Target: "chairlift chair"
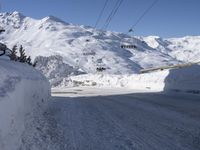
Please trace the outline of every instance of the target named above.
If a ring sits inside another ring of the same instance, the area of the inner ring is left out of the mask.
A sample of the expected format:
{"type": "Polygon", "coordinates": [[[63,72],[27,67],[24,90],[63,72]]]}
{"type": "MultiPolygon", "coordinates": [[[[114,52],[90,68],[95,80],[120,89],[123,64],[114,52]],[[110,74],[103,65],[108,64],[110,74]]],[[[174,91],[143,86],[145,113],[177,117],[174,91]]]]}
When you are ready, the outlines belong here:
{"type": "MultiPolygon", "coordinates": [[[[122,40],[120,43],[120,47],[123,49],[127,47],[127,48],[131,47],[130,48],[134,47],[132,48],[138,48],[134,45],[128,45],[122,44],[122,40]]],[[[132,29],[133,28],[129,29],[127,34],[131,33],[132,32],[133,34],[134,30],[132,29]]]]}
{"type": "Polygon", "coordinates": [[[133,32],[133,29],[131,29],[133,28],[129,29],[128,33],[133,32]]]}
{"type": "Polygon", "coordinates": [[[106,70],[106,68],[102,67],[97,67],[96,70],[98,72],[102,72],[106,70]]]}

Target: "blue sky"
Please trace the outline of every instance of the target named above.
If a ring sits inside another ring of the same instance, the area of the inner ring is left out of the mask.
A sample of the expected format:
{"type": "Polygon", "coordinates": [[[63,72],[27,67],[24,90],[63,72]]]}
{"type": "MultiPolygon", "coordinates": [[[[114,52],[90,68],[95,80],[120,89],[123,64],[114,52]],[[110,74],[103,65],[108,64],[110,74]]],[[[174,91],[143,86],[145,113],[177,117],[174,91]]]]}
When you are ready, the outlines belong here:
{"type": "MultiPolygon", "coordinates": [[[[179,37],[187,35],[200,35],[200,0],[159,0],[157,4],[153,8],[141,21],[135,28],[135,35],[157,35],[163,37],[179,37]]],[[[62,19],[63,20],[75,24],[81,24],[85,25],[94,26],[96,20],[103,5],[105,0],[1,0],[1,12],[7,12],[18,11],[22,13],[26,16],[28,16],[39,19],[49,15],[52,15],[62,19]]],[[[108,29],[113,31],[126,32],[134,24],[137,19],[144,11],[154,0],[124,0],[120,8],[115,17],[111,23],[108,29]]],[[[108,14],[111,10],[113,5],[115,4],[116,0],[110,0],[108,5],[101,21],[98,27],[101,28],[103,25],[108,14]]]]}

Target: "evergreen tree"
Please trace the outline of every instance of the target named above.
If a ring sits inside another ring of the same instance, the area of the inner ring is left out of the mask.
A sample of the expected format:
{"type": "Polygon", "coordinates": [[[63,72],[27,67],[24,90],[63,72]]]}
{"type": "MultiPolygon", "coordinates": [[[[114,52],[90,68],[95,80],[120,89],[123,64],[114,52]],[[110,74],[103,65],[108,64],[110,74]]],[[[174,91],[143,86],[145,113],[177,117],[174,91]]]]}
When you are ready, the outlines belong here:
{"type": "Polygon", "coordinates": [[[31,57],[29,56],[26,61],[29,65],[32,65],[31,61],[31,57]]]}
{"type": "Polygon", "coordinates": [[[27,56],[26,56],[24,48],[23,48],[21,44],[19,51],[20,55],[19,58],[19,62],[26,63],[27,61],[27,56]]]}
{"type": "Polygon", "coordinates": [[[35,67],[37,63],[36,60],[33,64],[31,58],[31,57],[26,55],[25,52],[25,50],[22,45],[20,46],[19,51],[19,58],[17,55],[17,45],[14,45],[12,49],[10,55],[9,53],[10,60],[15,61],[17,61],[23,63],[27,63],[27,64],[32,66],[35,67]]]}
{"type": "Polygon", "coordinates": [[[17,53],[17,45],[14,45],[11,51],[11,52],[10,56],[9,54],[10,60],[17,61],[18,60],[17,53]]]}
{"type": "Polygon", "coordinates": [[[37,61],[36,61],[31,65],[34,67],[36,67],[37,63],[37,61]]]}

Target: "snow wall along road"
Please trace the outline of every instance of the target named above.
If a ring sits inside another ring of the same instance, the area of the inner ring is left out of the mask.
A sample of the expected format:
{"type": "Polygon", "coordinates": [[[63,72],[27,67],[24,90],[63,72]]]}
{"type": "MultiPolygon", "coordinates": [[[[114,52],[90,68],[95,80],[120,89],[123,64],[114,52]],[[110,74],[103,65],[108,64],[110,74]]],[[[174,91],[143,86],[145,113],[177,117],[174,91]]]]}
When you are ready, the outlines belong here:
{"type": "Polygon", "coordinates": [[[20,145],[21,141],[21,136],[25,130],[25,123],[33,114],[35,112],[41,111],[50,95],[50,86],[48,81],[40,73],[30,66],[16,62],[12,62],[8,60],[0,60],[0,150],[11,150],[18,149],[20,145]]]}
{"type": "Polygon", "coordinates": [[[76,76],[72,76],[68,78],[63,79],[63,80],[58,88],[70,87],[83,86],[93,86],[111,88],[126,88],[136,90],[152,91],[156,92],[171,91],[179,91],[193,93],[200,93],[200,66],[198,65],[194,65],[189,67],[158,71],[147,73],[142,74],[122,75],[98,74],[89,74],[76,76]]]}

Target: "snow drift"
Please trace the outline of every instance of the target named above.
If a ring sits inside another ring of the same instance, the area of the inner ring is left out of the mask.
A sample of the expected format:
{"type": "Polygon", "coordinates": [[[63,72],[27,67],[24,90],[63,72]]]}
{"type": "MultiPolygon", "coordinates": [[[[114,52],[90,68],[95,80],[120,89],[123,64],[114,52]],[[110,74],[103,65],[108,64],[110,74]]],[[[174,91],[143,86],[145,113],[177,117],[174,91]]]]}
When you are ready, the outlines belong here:
{"type": "Polygon", "coordinates": [[[193,66],[182,68],[165,70],[142,74],[125,75],[121,75],[99,74],[91,74],[75,76],[63,79],[61,83],[59,88],[65,87],[86,86],[93,86],[111,88],[126,88],[135,90],[160,91],[180,91],[196,93],[200,93],[200,66],[198,65],[193,65],[193,66]]]}
{"type": "Polygon", "coordinates": [[[50,95],[50,87],[48,82],[44,76],[40,73],[31,67],[27,65],[19,63],[6,60],[0,59],[0,115],[0,149],[5,150],[11,150],[18,149],[20,145],[21,141],[21,135],[23,134],[25,127],[27,118],[30,118],[34,112],[39,111],[45,106],[45,102],[50,95]]]}

